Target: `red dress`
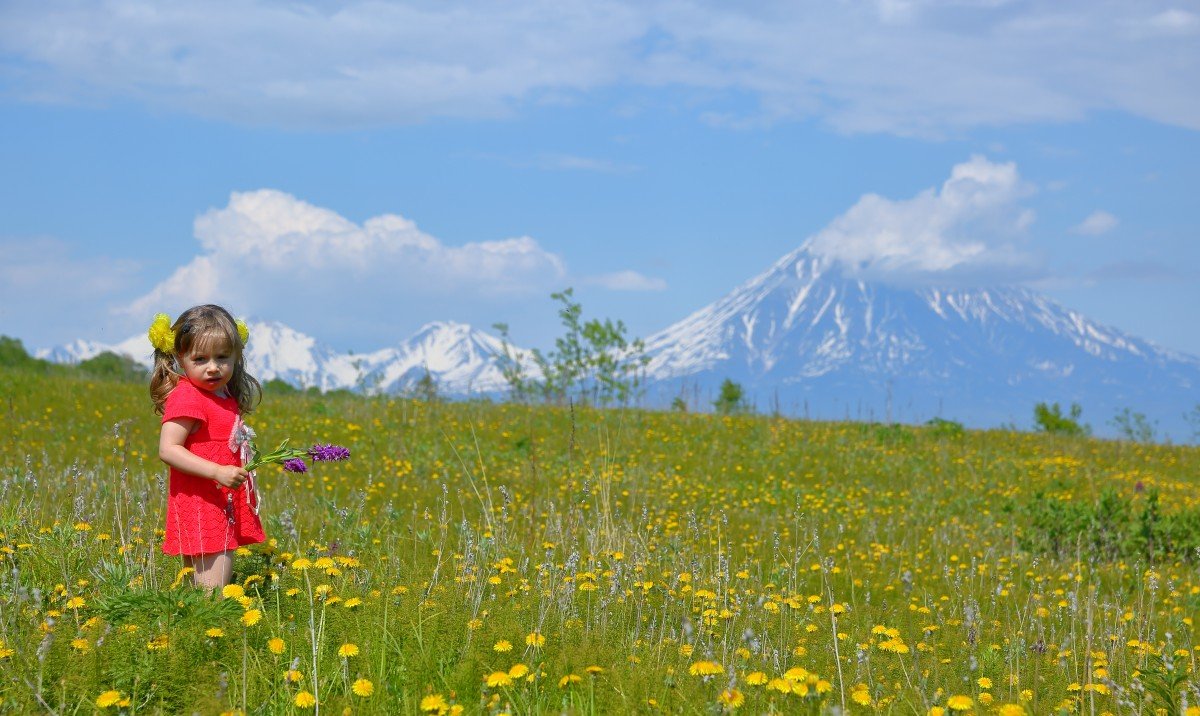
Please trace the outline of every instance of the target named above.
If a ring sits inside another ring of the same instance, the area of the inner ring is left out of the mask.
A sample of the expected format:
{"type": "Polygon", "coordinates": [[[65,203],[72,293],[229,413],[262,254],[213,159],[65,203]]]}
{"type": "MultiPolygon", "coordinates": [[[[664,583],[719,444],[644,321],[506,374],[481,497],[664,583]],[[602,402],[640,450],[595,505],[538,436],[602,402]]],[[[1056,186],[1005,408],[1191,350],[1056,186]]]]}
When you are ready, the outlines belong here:
{"type": "MultiPolygon", "coordinates": [[[[226,488],[213,480],[193,475],[171,467],[169,473],[169,491],[163,552],[172,555],[195,555],[221,553],[244,545],[262,542],[266,536],[253,506],[257,506],[257,496],[247,482],[234,489],[226,488]]],[[[163,422],[178,418],[192,418],[200,423],[183,443],[190,452],[220,465],[242,465],[240,455],[230,447],[230,437],[239,416],[238,403],[232,396],[223,397],[196,387],[184,377],[170,393],[164,405],[163,422]]]]}

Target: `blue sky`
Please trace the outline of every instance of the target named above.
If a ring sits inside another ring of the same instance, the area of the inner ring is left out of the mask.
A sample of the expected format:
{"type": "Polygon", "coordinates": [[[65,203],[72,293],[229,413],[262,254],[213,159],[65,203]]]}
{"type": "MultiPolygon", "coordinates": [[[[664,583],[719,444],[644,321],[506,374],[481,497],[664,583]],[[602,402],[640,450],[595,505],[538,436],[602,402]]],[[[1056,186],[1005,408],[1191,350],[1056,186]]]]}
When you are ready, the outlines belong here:
{"type": "Polygon", "coordinates": [[[812,236],[823,236],[826,252],[869,257],[875,278],[912,283],[1013,282],[1027,285],[1092,318],[1175,350],[1200,355],[1200,247],[1194,197],[1200,175],[1200,2],[853,1],[819,4],[580,1],[501,3],[47,2],[0,5],[0,251],[0,331],[38,349],[80,338],[116,342],[145,329],[151,315],[214,299],[242,315],[283,321],[340,349],[367,350],[397,342],[430,320],[509,324],[518,343],[545,346],[556,333],[551,291],[574,285],[587,315],[620,318],[645,337],[727,292],[812,236]],[[963,196],[951,178],[965,176],[973,189],[963,196]]]}

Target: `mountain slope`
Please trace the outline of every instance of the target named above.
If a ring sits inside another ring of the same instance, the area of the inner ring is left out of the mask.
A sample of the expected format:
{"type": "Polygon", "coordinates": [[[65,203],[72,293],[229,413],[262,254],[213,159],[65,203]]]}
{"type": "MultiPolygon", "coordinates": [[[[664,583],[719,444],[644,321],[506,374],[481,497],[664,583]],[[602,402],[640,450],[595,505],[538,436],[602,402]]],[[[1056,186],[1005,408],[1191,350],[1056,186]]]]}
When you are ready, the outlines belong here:
{"type": "MultiPolygon", "coordinates": [[[[410,389],[428,372],[442,394],[457,397],[479,394],[496,394],[508,389],[495,358],[503,353],[502,341],[496,337],[463,324],[448,322],[428,323],[411,337],[393,346],[362,354],[339,352],[309,336],[278,322],[250,321],[251,338],[247,350],[247,364],[249,372],[263,382],[277,378],[300,388],[367,390],[392,393],[410,389]]],[[[153,352],[146,335],[137,335],[115,345],[80,340],[37,353],[38,357],[62,363],[77,363],[106,351],[127,355],[148,368],[151,364],[153,352]]],[[[513,347],[514,354],[524,361],[529,359],[529,351],[513,347]]]]}
{"type": "Polygon", "coordinates": [[[1028,289],[1008,287],[910,289],[858,280],[801,247],[725,296],[647,339],[648,378],[657,384],[659,396],[690,389],[696,402],[727,377],[744,384],[764,409],[777,400],[782,410],[831,417],[925,419],[939,414],[982,425],[1011,421],[1025,423],[1037,401],[1081,402],[1091,420],[1106,420],[1124,406],[1156,416],[1178,417],[1199,399],[1200,360],[1165,350],[1111,328],[1104,327],[1028,289]]]}

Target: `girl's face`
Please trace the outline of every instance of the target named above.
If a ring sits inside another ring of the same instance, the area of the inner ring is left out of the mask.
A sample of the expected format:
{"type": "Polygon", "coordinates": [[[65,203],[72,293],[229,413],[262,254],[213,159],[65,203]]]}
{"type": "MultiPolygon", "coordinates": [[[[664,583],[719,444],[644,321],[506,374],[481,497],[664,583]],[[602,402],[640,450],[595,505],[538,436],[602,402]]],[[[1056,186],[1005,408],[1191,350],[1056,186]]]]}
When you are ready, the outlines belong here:
{"type": "Polygon", "coordinates": [[[225,388],[232,376],[236,362],[236,355],[226,341],[218,339],[202,339],[195,342],[187,355],[180,356],[181,367],[188,380],[201,389],[221,395],[227,395],[225,388]]]}

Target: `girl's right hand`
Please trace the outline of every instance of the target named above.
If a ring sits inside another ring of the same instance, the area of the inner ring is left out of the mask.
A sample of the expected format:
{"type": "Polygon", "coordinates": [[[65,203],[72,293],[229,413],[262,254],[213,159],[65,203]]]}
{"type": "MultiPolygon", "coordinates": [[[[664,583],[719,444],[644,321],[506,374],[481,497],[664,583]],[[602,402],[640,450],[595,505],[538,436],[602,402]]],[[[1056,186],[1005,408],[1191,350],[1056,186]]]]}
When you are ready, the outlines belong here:
{"type": "Polygon", "coordinates": [[[245,482],[249,478],[249,473],[240,466],[218,465],[213,479],[223,486],[232,489],[236,488],[245,482]]]}

